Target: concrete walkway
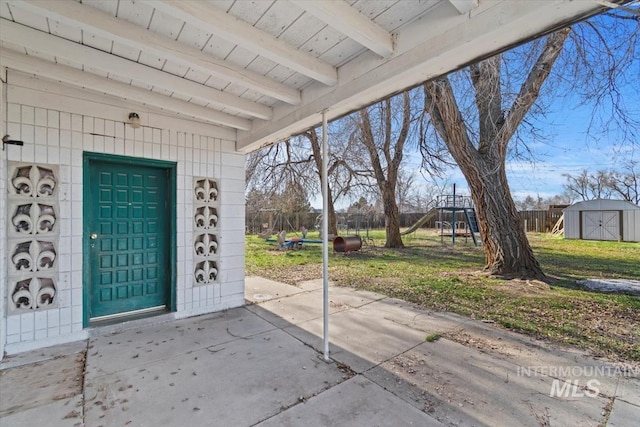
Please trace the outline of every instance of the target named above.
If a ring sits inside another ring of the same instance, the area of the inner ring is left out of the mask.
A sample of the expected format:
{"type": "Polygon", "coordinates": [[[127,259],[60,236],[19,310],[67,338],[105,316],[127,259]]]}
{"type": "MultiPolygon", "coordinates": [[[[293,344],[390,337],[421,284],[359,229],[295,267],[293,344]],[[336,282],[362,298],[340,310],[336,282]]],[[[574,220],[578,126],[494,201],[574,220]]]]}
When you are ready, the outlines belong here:
{"type": "Polygon", "coordinates": [[[304,282],[297,288],[256,277],[246,278],[247,307],[176,321],[169,315],[93,331],[91,340],[8,357],[1,363],[0,384],[0,426],[231,426],[560,426],[633,426],[640,417],[640,372],[633,367],[594,360],[577,351],[561,349],[486,324],[450,314],[432,313],[378,294],[336,287],[330,289],[331,364],[322,361],[322,294],[320,281],[304,282]]]}

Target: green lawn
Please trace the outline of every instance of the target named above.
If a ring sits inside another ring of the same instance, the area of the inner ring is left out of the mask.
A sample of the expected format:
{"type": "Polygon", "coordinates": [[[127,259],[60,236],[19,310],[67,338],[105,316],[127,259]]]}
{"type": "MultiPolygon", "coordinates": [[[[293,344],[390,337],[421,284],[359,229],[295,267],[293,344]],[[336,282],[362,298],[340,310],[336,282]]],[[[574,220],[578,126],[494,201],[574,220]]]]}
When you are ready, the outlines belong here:
{"type": "MultiPolygon", "coordinates": [[[[640,298],[623,295],[603,294],[581,290],[575,280],[592,277],[640,279],[640,243],[582,241],[554,238],[547,234],[529,233],[530,242],[544,271],[554,281],[550,287],[541,282],[490,278],[483,274],[484,256],[482,249],[460,238],[454,247],[448,237],[443,241],[432,232],[422,231],[404,238],[406,248],[401,250],[383,249],[384,235],[382,231],[369,232],[373,240],[362,251],[346,254],[330,253],[330,277],[336,284],[375,291],[416,303],[426,308],[457,313],[494,322],[503,327],[555,342],[567,344],[590,350],[594,354],[624,361],[640,361],[640,298]]],[[[258,275],[292,284],[322,276],[321,246],[308,244],[301,250],[282,251],[257,236],[248,236],[246,240],[246,267],[248,275],[258,275]]]]}

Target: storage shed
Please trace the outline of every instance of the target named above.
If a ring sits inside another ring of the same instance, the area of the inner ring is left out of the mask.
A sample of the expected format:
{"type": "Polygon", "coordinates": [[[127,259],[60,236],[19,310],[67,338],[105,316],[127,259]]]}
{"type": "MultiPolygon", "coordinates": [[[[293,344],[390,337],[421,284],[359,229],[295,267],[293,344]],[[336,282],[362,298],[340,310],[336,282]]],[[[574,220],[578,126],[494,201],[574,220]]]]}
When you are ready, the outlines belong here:
{"type": "Polygon", "coordinates": [[[564,209],[564,236],[568,239],[603,240],[613,241],[620,240],[625,241],[640,242],[640,207],[627,201],[599,199],[579,202],[564,209]]]}

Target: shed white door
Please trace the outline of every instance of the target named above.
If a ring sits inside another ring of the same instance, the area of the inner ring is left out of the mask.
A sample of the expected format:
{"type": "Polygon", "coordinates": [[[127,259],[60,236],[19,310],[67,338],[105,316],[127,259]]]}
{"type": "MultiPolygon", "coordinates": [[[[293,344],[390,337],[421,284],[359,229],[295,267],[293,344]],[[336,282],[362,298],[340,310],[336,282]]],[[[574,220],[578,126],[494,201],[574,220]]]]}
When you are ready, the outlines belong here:
{"type": "Polygon", "coordinates": [[[583,228],[582,233],[583,239],[590,240],[607,240],[614,241],[618,240],[621,235],[620,222],[620,216],[618,211],[583,211],[583,228]]]}

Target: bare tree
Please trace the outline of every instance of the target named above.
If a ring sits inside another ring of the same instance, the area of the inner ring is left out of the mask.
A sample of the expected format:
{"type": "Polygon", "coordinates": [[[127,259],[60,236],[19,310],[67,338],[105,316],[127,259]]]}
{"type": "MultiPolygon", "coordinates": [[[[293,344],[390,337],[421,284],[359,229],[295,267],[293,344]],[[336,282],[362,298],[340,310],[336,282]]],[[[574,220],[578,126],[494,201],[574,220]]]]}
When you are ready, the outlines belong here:
{"type": "Polygon", "coordinates": [[[297,138],[292,138],[251,153],[247,157],[245,161],[247,190],[258,189],[268,195],[282,192],[290,182],[296,182],[302,184],[306,189],[315,179],[315,175],[309,173],[307,166],[311,160],[310,154],[307,148],[297,138]]]}
{"type": "Polygon", "coordinates": [[[399,208],[400,212],[405,212],[410,204],[409,200],[411,197],[412,191],[415,184],[416,174],[409,172],[404,169],[400,169],[398,174],[397,189],[396,193],[397,201],[399,208]]]}
{"type": "Polygon", "coordinates": [[[384,247],[391,248],[400,248],[404,247],[400,232],[400,218],[396,195],[398,177],[403,157],[405,144],[409,135],[412,121],[411,112],[411,103],[408,91],[396,98],[389,98],[371,107],[360,110],[357,116],[357,131],[360,142],[367,148],[373,174],[381,195],[385,219],[386,242],[384,247]],[[392,104],[398,110],[398,116],[392,108],[392,104]],[[397,101],[401,96],[401,102],[397,101]]]}
{"type": "Polygon", "coordinates": [[[518,126],[534,103],[544,82],[561,51],[571,29],[565,28],[548,37],[527,77],[510,107],[504,110],[501,81],[501,56],[497,55],[468,68],[475,93],[478,133],[474,134],[467,131],[468,126],[461,113],[454,91],[448,78],[443,77],[424,84],[425,106],[435,130],[446,145],[467,180],[477,212],[486,258],[486,268],[493,274],[526,276],[544,279],[545,276],[530,247],[507,182],[505,163],[508,145],[518,126]]]}
{"type": "Polygon", "coordinates": [[[263,152],[266,150],[257,150],[259,151],[254,151],[245,156],[245,182],[248,183],[252,181],[253,177],[261,162],[264,155],[263,152]]]}
{"type": "MultiPolygon", "coordinates": [[[[320,194],[322,159],[320,140],[317,130],[312,128],[297,136],[249,154],[246,161],[247,192],[257,189],[268,196],[267,201],[281,200],[277,195],[282,194],[287,187],[293,183],[302,188],[308,194],[320,194]]],[[[330,148],[328,163],[329,189],[328,197],[329,205],[329,234],[338,235],[337,219],[334,206],[338,199],[351,195],[354,189],[368,189],[370,168],[363,166],[363,150],[351,134],[350,128],[345,128],[343,123],[335,122],[331,125],[329,138],[330,148]]],[[[264,206],[277,208],[276,206],[264,206]]]]}
{"type": "Polygon", "coordinates": [[[472,65],[451,76],[436,79],[424,85],[425,109],[429,115],[434,132],[447,146],[466,178],[477,210],[486,258],[486,269],[492,273],[545,279],[545,275],[534,256],[523,229],[506,179],[505,164],[508,155],[526,155],[531,153],[526,141],[541,134],[532,117],[543,118],[551,98],[540,95],[560,96],[562,89],[595,107],[589,129],[593,135],[596,128],[602,130],[600,134],[637,144],[640,121],[624,103],[623,90],[638,93],[637,76],[630,67],[638,64],[638,25],[621,25],[621,21],[596,18],[576,27],[576,31],[566,28],[516,49],[472,65]],[[560,63],[550,84],[543,85],[550,75],[556,62],[560,63]],[[465,90],[459,82],[468,82],[469,90],[465,90]],[[627,75],[633,75],[634,83],[630,83],[627,75]]]}
{"type": "Polygon", "coordinates": [[[571,204],[573,199],[570,193],[565,191],[561,194],[543,198],[539,194],[535,197],[528,195],[523,199],[514,201],[519,211],[536,210],[548,209],[549,205],[567,205],[571,204]]]}
{"type": "Polygon", "coordinates": [[[578,176],[573,176],[569,174],[562,174],[567,179],[567,183],[564,186],[565,190],[580,200],[587,200],[591,199],[590,192],[589,177],[588,172],[585,168],[578,176]]]}
{"type": "MultiPolygon", "coordinates": [[[[339,235],[335,210],[335,202],[344,197],[353,196],[353,192],[371,187],[368,183],[368,169],[363,165],[362,152],[349,129],[346,120],[333,122],[330,127],[328,138],[330,148],[327,173],[329,181],[328,186],[329,235],[339,235]]],[[[313,163],[313,170],[317,177],[318,185],[321,180],[322,161],[321,142],[316,129],[310,129],[302,134],[309,144],[311,152],[310,159],[313,163]]]]}
{"type": "Polygon", "coordinates": [[[569,174],[562,174],[568,180],[564,186],[567,192],[582,200],[619,198],[636,204],[640,204],[640,174],[638,170],[638,162],[634,161],[628,161],[622,165],[621,170],[599,170],[594,173],[589,173],[586,169],[582,170],[580,174],[576,176],[569,174]]]}
{"type": "Polygon", "coordinates": [[[610,177],[610,173],[603,170],[599,171],[594,174],[590,174],[585,168],[579,175],[575,176],[568,174],[562,174],[568,180],[564,187],[570,194],[574,195],[581,200],[606,199],[611,198],[610,177]]]}
{"type": "Polygon", "coordinates": [[[528,194],[524,199],[519,201],[515,200],[516,207],[520,211],[534,210],[538,210],[542,209],[543,203],[543,199],[539,195],[535,198],[528,194]]]}
{"type": "Polygon", "coordinates": [[[619,196],[624,200],[640,205],[640,162],[628,160],[621,171],[611,171],[609,175],[609,186],[612,190],[612,193],[619,196]]]}

